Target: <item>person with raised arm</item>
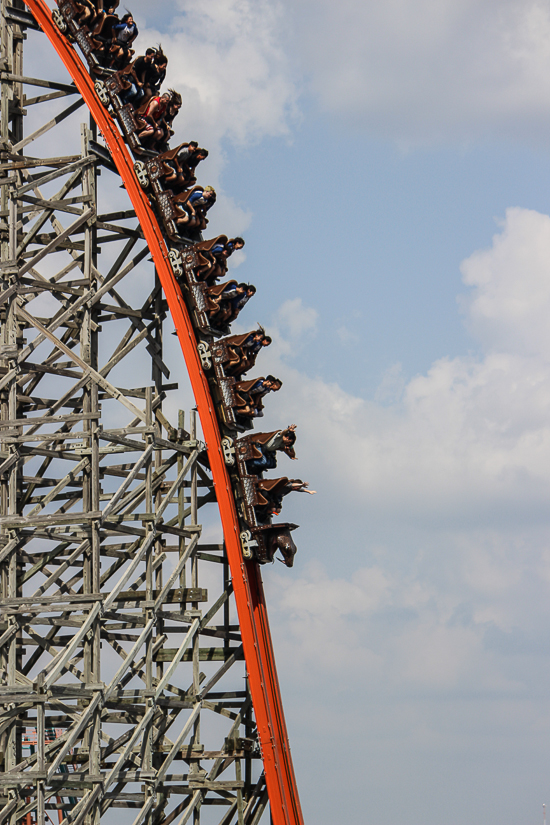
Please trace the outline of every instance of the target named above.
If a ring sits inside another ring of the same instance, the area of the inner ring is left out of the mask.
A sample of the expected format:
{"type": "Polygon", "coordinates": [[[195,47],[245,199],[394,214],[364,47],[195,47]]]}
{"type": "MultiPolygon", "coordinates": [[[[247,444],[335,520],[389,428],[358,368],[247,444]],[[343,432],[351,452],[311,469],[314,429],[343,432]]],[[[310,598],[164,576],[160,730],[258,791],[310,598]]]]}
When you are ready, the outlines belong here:
{"type": "Polygon", "coordinates": [[[257,482],[257,492],[261,495],[265,502],[255,507],[258,520],[263,523],[270,523],[273,515],[277,516],[281,513],[284,497],[292,492],[301,492],[313,495],[317,491],[309,490],[309,482],[305,482],[300,479],[290,479],[286,477],[276,479],[262,479],[257,482]]]}

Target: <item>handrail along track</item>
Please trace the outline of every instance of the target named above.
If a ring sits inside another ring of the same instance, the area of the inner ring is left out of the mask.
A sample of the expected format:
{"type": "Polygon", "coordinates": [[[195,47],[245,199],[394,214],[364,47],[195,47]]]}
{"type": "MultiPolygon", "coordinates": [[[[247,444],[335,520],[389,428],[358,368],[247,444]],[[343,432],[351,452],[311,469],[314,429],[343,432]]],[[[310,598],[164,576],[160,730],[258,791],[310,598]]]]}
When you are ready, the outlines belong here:
{"type": "Polygon", "coordinates": [[[242,555],[238,520],[232,488],[223,455],[220,431],[210,390],[197,350],[194,331],[184,298],[171,266],[166,242],[158,220],[145,193],[136,179],[133,163],[120,131],[96,94],[93,81],[73,47],[53,23],[51,11],[43,0],[25,0],[27,5],[63,62],[102,133],[132,203],[153,259],[175,325],[195,397],[207,448],[223,529],[228,559],[230,566],[251,693],[261,747],[273,825],[303,825],[303,819],[289,745],[260,570],[256,562],[245,560],[242,555]]]}

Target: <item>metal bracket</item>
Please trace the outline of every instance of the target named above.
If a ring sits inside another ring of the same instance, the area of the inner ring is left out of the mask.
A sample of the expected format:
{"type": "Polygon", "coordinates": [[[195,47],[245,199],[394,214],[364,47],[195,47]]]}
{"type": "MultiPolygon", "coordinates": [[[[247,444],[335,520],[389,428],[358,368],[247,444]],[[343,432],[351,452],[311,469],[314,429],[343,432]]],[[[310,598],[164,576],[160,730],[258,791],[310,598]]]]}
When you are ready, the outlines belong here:
{"type": "Polygon", "coordinates": [[[143,189],[147,188],[149,184],[149,178],[147,172],[145,163],[142,161],[136,161],[134,164],[134,170],[140,184],[143,189]]]}
{"type": "Polygon", "coordinates": [[[197,255],[193,249],[187,249],[182,256],[184,264],[187,268],[191,269],[197,265],[197,255]]]}
{"type": "Polygon", "coordinates": [[[176,249],[171,249],[169,253],[169,258],[171,266],[174,273],[177,277],[182,276],[183,272],[181,264],[180,252],[176,249]]]}
{"type": "Polygon", "coordinates": [[[97,80],[94,84],[95,90],[101,102],[104,106],[108,108],[111,102],[110,97],[105,86],[105,83],[101,80],[97,80]]]}
{"type": "Polygon", "coordinates": [[[243,556],[246,559],[250,559],[253,557],[253,553],[254,549],[258,547],[258,542],[254,539],[252,539],[251,531],[247,530],[240,533],[240,537],[241,541],[243,556]]]}
{"type": "Polygon", "coordinates": [[[200,342],[197,347],[202,365],[204,369],[211,369],[212,367],[211,352],[209,346],[204,342],[200,342]]]}
{"type": "Polygon", "coordinates": [[[67,29],[67,24],[64,19],[60,12],[56,8],[52,12],[52,19],[54,23],[57,27],[62,33],[66,33],[67,29]]]}
{"type": "Polygon", "coordinates": [[[235,450],[234,441],[231,437],[227,436],[222,439],[221,444],[224,456],[225,462],[227,465],[232,466],[235,464],[235,450]]]}

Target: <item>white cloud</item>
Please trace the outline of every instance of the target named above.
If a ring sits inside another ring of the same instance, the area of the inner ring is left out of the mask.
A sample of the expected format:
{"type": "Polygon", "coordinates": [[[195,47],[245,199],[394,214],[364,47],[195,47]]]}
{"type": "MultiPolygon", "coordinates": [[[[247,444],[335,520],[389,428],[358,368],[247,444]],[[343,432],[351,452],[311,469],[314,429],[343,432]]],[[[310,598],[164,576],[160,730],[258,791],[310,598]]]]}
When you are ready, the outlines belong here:
{"type": "Polygon", "coordinates": [[[343,579],[330,579],[322,565],[312,562],[308,567],[309,578],[294,578],[282,595],[280,605],[284,609],[292,616],[302,617],[309,616],[317,620],[324,620],[328,622],[350,615],[370,614],[384,603],[389,586],[387,578],[379,568],[364,568],[356,572],[350,582],[343,579]]]}
{"type": "Polygon", "coordinates": [[[318,317],[317,311],[311,307],[305,307],[301,298],[287,299],[279,308],[275,314],[269,327],[269,332],[274,342],[271,349],[276,360],[282,356],[291,357],[296,355],[306,338],[310,337],[316,333],[318,317]]]}
{"type": "MultiPolygon", "coordinates": [[[[139,27],[136,54],[143,53],[147,47],[161,44],[169,59],[166,86],[175,88],[182,94],[183,104],[179,119],[175,121],[177,132],[186,131],[181,140],[197,139],[201,145],[214,150],[209,162],[215,176],[224,159],[218,157],[220,141],[225,138],[239,144],[249,144],[268,136],[289,135],[289,121],[296,117],[297,79],[292,74],[283,44],[285,27],[285,10],[280,0],[210,0],[207,4],[196,0],[174,0],[153,6],[148,0],[133,0],[131,8],[139,27]],[[158,26],[146,25],[153,20],[158,26]]],[[[33,50],[26,53],[27,64],[38,72],[46,59],[52,62],[52,49],[42,37],[33,38],[33,50]]],[[[52,71],[61,65],[54,59],[52,71]]],[[[56,1],[49,0],[52,9],[56,1]]]]}
{"type": "Polygon", "coordinates": [[[360,339],[358,335],[352,331],[344,324],[337,328],[336,333],[342,345],[346,347],[350,347],[355,345],[359,343],[360,339]]]}
{"type": "Polygon", "coordinates": [[[385,3],[360,0],[345,0],[337,4],[324,0],[297,0],[286,5],[296,27],[295,49],[324,108],[336,117],[406,143],[444,138],[461,141],[488,135],[504,135],[542,141],[547,134],[550,117],[547,102],[550,92],[550,8],[540,0],[392,0],[385,3]]]}
{"type": "Polygon", "coordinates": [[[305,334],[315,331],[318,319],[318,314],[316,310],[310,307],[304,307],[302,298],[288,299],[282,304],[277,313],[276,320],[284,335],[292,339],[296,339],[305,334]]]}
{"type": "Polygon", "coordinates": [[[488,628],[498,628],[505,632],[510,631],[510,617],[501,616],[503,605],[514,589],[508,584],[493,603],[481,600],[465,621],[460,615],[464,602],[464,594],[437,586],[434,582],[401,573],[391,574],[384,567],[387,561],[382,565],[359,568],[346,579],[317,561],[307,562],[298,576],[269,572],[268,590],[276,627],[278,654],[284,665],[303,686],[330,682],[332,689],[340,690],[345,685],[351,694],[367,679],[392,693],[422,689],[444,693],[449,690],[477,688],[486,691],[516,692],[522,681],[522,676],[509,677],[496,665],[494,653],[486,649],[485,635],[488,628]]]}
{"type": "Polygon", "coordinates": [[[270,576],[269,586],[276,604],[277,623],[284,621],[288,634],[282,643],[284,660],[304,680],[317,680],[321,672],[335,676],[345,666],[349,677],[350,666],[358,677],[366,669],[380,669],[381,655],[362,641],[362,625],[374,611],[388,600],[390,583],[385,574],[377,567],[360,569],[348,580],[341,578],[330,578],[324,566],[312,561],[306,567],[303,575],[291,578],[274,572],[270,576]]]}
{"type": "Polygon", "coordinates": [[[405,381],[403,375],[402,364],[398,362],[389,367],[385,372],[374,396],[376,402],[383,403],[392,403],[397,401],[401,398],[405,385],[405,381]]]}
{"type": "MultiPolygon", "coordinates": [[[[181,118],[184,123],[187,139],[191,136],[202,144],[212,146],[224,137],[241,144],[253,142],[266,136],[287,135],[288,119],[295,111],[296,87],[287,64],[287,58],[281,44],[283,17],[281,3],[264,0],[213,0],[207,4],[194,0],[181,0],[172,4],[173,10],[169,30],[161,32],[140,26],[140,48],[160,42],[169,58],[167,83],[177,89],[184,96],[181,118]]],[[[142,5],[144,13],[151,10],[142,3],[136,3],[134,11],[139,20],[142,5]]]]}
{"type": "MultiPolygon", "coordinates": [[[[330,491],[346,489],[346,500],[363,501],[365,510],[390,513],[396,509],[416,521],[455,519],[459,514],[474,513],[492,523],[505,507],[507,518],[513,513],[518,517],[545,512],[550,489],[550,372],[547,317],[550,310],[550,218],[528,210],[512,209],[490,249],[475,254],[462,265],[466,283],[474,287],[468,306],[470,327],[482,338],[486,351],[484,358],[463,357],[437,360],[426,375],[415,376],[404,389],[402,401],[387,409],[343,391],[339,386],[305,376],[278,360],[282,351],[270,353],[269,370],[282,376],[286,389],[271,405],[285,419],[298,421],[307,440],[309,475],[328,475],[330,491]],[[331,450],[315,449],[320,444],[331,444],[331,450]]],[[[386,393],[388,380],[393,386],[399,378],[394,369],[382,383],[380,393],[386,393]]]]}
{"type": "Polygon", "coordinates": [[[494,237],[492,248],[475,253],[462,266],[464,282],[476,289],[467,306],[469,326],[473,332],[490,350],[537,357],[545,362],[550,360],[550,329],[548,323],[548,310],[550,306],[550,260],[548,254],[550,243],[550,217],[530,210],[515,208],[508,210],[501,232],[494,237]]]}
{"type": "MultiPolygon", "coordinates": [[[[550,579],[550,369],[545,318],[550,314],[550,218],[529,210],[510,209],[490,249],[475,253],[463,263],[464,280],[473,290],[464,305],[469,325],[484,343],[485,356],[436,360],[427,374],[414,377],[405,387],[401,401],[389,407],[348,394],[339,387],[301,374],[287,363],[285,346],[265,355],[269,370],[282,376],[286,390],[272,400],[266,429],[282,420],[299,423],[297,450],[301,472],[319,492],[315,501],[300,500],[300,514],[311,512],[321,521],[310,548],[320,559],[319,565],[302,560],[294,572],[270,575],[268,586],[277,611],[278,641],[294,671],[307,685],[325,668],[339,670],[346,658],[358,683],[367,673],[390,692],[406,686],[439,691],[480,689],[514,694],[525,689],[527,674],[510,667],[516,633],[539,636],[538,625],[548,620],[548,583],[550,579]],[[359,526],[353,540],[335,546],[331,524],[337,513],[359,526]],[[350,550],[365,561],[354,572],[338,573],[350,550]],[[369,535],[385,536],[384,546],[376,547],[369,535]]],[[[390,383],[399,376],[398,365],[389,374],[390,383]]]]}
{"type": "MultiPolygon", "coordinates": [[[[137,54],[160,43],[169,59],[166,87],[173,87],[182,94],[183,106],[175,125],[176,135],[172,142],[194,140],[209,150],[209,157],[199,166],[199,182],[215,185],[218,195],[216,209],[212,212],[208,235],[222,233],[232,235],[244,233],[250,223],[251,213],[220,188],[220,176],[226,162],[224,148],[228,141],[241,146],[255,143],[266,137],[288,136],[297,115],[297,80],[292,75],[282,43],[284,17],[282,3],[273,0],[213,0],[207,4],[194,0],[179,0],[168,3],[155,16],[151,12],[151,4],[143,0],[133,0],[131,7],[139,26],[137,54]],[[158,28],[146,25],[146,21],[160,17],[158,28]],[[169,9],[168,20],[163,16],[169,9]]],[[[62,80],[66,76],[44,37],[34,37],[32,50],[26,52],[27,70],[40,78],[44,59],[50,61],[62,80]]],[[[57,113],[61,107],[56,104],[53,108],[57,113]]]]}
{"type": "MultiPolygon", "coordinates": [[[[195,139],[211,153],[199,170],[200,181],[214,185],[218,194],[217,204],[210,217],[208,237],[218,234],[238,235],[245,232],[251,222],[251,213],[221,189],[220,176],[225,164],[224,143],[228,141],[241,145],[249,145],[267,137],[289,135],[289,124],[296,116],[296,84],[290,73],[285,52],[281,46],[282,6],[277,2],[242,0],[214,0],[207,4],[194,0],[180,0],[174,3],[169,30],[161,32],[141,26],[139,43],[141,48],[161,42],[169,60],[167,85],[182,93],[183,105],[179,118],[175,123],[177,135],[183,140],[195,139]]],[[[135,10],[139,20],[139,4],[135,10]]]]}

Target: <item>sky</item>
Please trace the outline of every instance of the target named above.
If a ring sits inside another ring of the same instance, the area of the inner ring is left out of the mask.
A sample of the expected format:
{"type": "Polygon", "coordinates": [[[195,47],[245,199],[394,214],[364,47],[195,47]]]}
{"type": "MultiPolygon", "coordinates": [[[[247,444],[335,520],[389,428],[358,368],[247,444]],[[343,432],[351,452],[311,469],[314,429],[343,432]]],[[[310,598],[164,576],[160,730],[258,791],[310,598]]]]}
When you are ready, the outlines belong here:
{"type": "Polygon", "coordinates": [[[297,465],[279,459],[280,474],[301,475],[318,494],[286,498],[284,517],[301,525],[295,566],[263,568],[287,721],[306,823],[389,825],[399,819],[409,825],[523,825],[542,821],[542,803],[550,803],[550,286],[550,3],[530,0],[339,0],[164,0],[163,4],[131,0],[144,47],[161,42],[169,58],[169,82],[185,99],[176,126],[181,140],[195,139],[211,151],[198,176],[220,193],[208,232],[245,235],[246,248],[232,259],[236,275],[255,284],[259,292],[238,321],[243,331],[261,321],[275,340],[259,365],[284,379],[283,390],[268,401],[263,430],[298,424],[297,465]]]}

